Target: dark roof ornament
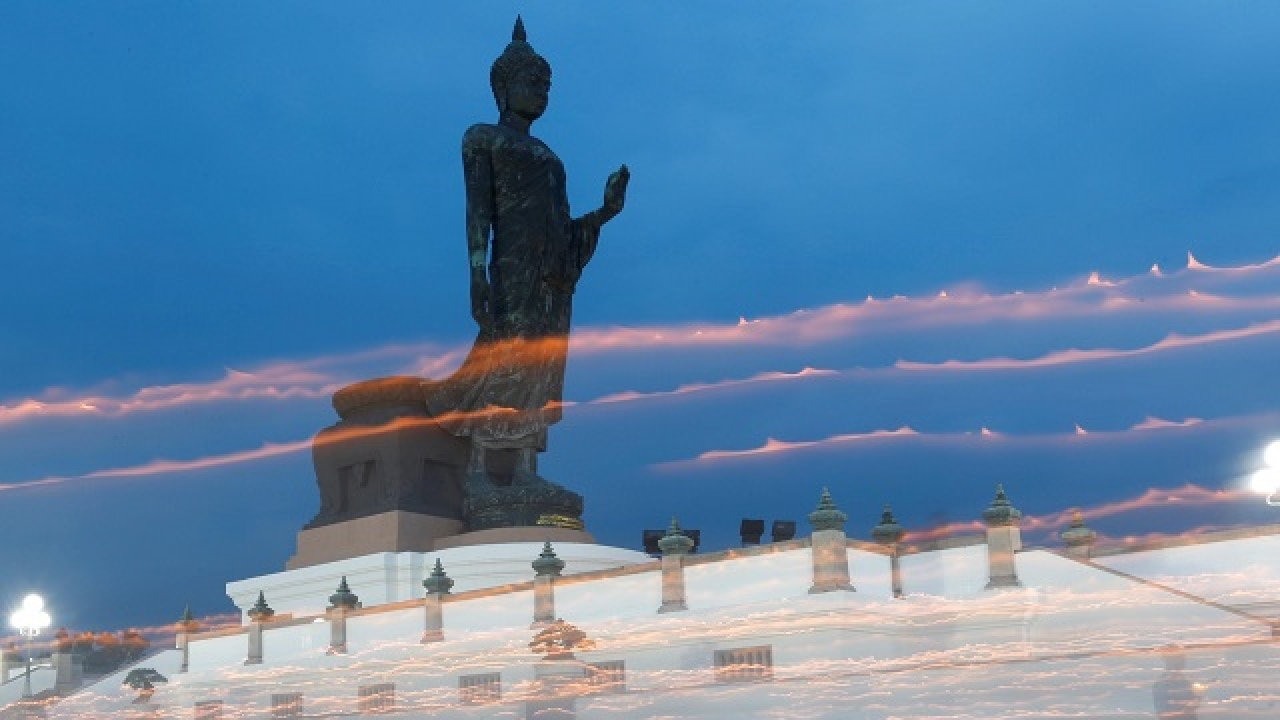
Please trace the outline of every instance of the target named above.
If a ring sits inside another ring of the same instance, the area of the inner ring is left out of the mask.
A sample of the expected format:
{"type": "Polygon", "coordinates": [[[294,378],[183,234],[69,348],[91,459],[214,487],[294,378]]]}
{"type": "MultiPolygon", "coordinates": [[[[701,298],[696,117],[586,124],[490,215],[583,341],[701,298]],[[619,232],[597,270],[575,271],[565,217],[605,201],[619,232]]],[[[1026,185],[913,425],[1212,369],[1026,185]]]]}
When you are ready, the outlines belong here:
{"type": "Polygon", "coordinates": [[[1022,516],[1021,512],[1011,505],[1006,495],[1002,484],[998,484],[995,497],[991,504],[982,512],[982,519],[990,528],[1000,527],[1017,526],[1022,516]]]}
{"type": "Polygon", "coordinates": [[[872,528],[871,533],[873,540],[882,545],[894,545],[901,541],[905,534],[903,527],[897,522],[890,505],[886,503],[883,510],[880,523],[872,528]]]}
{"type": "Polygon", "coordinates": [[[1085,526],[1083,514],[1080,510],[1075,510],[1072,517],[1072,521],[1069,527],[1061,533],[1061,537],[1067,547],[1072,548],[1086,547],[1094,544],[1097,538],[1097,533],[1091,529],[1085,526]]]}
{"type": "Polygon", "coordinates": [[[842,530],[848,518],[847,514],[840,510],[833,501],[828,488],[824,487],[821,494],[817,508],[807,516],[815,531],[834,530],[842,530]]]}
{"type": "Polygon", "coordinates": [[[673,516],[669,527],[665,534],[657,543],[663,555],[687,555],[694,546],[694,541],[680,529],[677,517],[673,516]]]}
{"type": "Polygon", "coordinates": [[[337,609],[339,608],[349,610],[361,607],[360,599],[349,588],[346,577],[342,576],[338,587],[335,593],[329,597],[330,609],[337,609]]]}
{"type": "Polygon", "coordinates": [[[525,28],[522,19],[522,15],[518,14],[513,28],[512,37],[512,42],[527,42],[527,37],[525,28]]]}
{"type": "Polygon", "coordinates": [[[428,594],[441,595],[445,595],[450,594],[451,589],[454,585],[454,580],[448,577],[438,557],[435,562],[434,568],[427,578],[423,581],[423,585],[428,594]]]}
{"type": "Polygon", "coordinates": [[[559,577],[565,566],[565,562],[556,555],[549,540],[545,541],[541,554],[532,563],[532,567],[535,571],[538,577],[548,576],[553,577],[559,577]]]}
{"type": "Polygon", "coordinates": [[[276,612],[267,605],[263,591],[260,591],[259,596],[257,600],[247,613],[251,621],[256,622],[269,622],[276,612]]]}

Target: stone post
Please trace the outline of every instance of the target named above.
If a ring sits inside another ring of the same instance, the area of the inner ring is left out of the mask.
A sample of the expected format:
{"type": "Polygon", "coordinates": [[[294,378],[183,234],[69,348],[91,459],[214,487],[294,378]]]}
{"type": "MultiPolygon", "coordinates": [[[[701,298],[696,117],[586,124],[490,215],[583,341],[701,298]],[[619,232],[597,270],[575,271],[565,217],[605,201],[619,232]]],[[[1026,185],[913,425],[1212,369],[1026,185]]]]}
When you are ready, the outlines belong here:
{"type": "Polygon", "coordinates": [[[199,627],[191,612],[188,604],[175,628],[175,648],[180,651],[181,658],[179,672],[184,674],[189,668],[189,638],[199,627]]]}
{"type": "Polygon", "coordinates": [[[546,541],[539,556],[532,562],[532,567],[535,571],[534,590],[535,610],[531,628],[545,627],[556,620],[554,601],[554,583],[565,566],[565,562],[557,557],[550,542],[546,541]]]}
{"type": "Polygon", "coordinates": [[[905,533],[903,529],[896,521],[890,505],[886,503],[882,513],[881,522],[872,528],[871,535],[876,542],[888,549],[891,573],[891,584],[893,597],[900,599],[903,595],[903,590],[900,563],[900,543],[905,533]]]}
{"type": "Polygon", "coordinates": [[[824,487],[817,508],[807,516],[813,528],[811,539],[812,571],[813,583],[808,593],[813,594],[835,591],[855,591],[850,579],[848,566],[847,537],[843,529],[848,516],[836,506],[828,490],[824,487]]]}
{"type": "Polygon", "coordinates": [[[61,696],[67,695],[74,691],[81,683],[83,666],[80,658],[74,655],[71,637],[64,627],[55,634],[53,651],[51,655],[51,663],[55,671],[55,693],[61,696]]]}
{"type": "Polygon", "coordinates": [[[347,653],[347,616],[350,611],[362,607],[357,596],[351,592],[345,576],[342,577],[335,593],[328,598],[330,603],[326,613],[328,617],[330,628],[330,642],[326,654],[331,655],[347,653]]]}
{"type": "Polygon", "coordinates": [[[263,625],[274,616],[274,611],[267,605],[263,592],[260,590],[259,597],[253,607],[247,612],[250,620],[248,628],[248,652],[244,665],[262,664],[263,660],[263,625]]]}
{"type": "Polygon", "coordinates": [[[16,642],[10,641],[0,654],[0,683],[4,683],[9,681],[15,669],[23,665],[21,654],[16,642]]]}
{"type": "Polygon", "coordinates": [[[420,642],[425,643],[444,641],[442,604],[443,596],[450,594],[454,581],[447,576],[439,559],[437,557],[433,570],[423,583],[427,593],[424,599],[424,633],[420,642]]]}
{"type": "Polygon", "coordinates": [[[987,544],[989,571],[989,580],[986,586],[987,589],[1021,586],[1016,570],[1016,552],[1021,551],[1021,541],[1019,524],[1022,513],[1012,506],[1006,496],[1002,485],[998,485],[996,495],[990,506],[981,515],[987,527],[987,544]]]}
{"type": "Polygon", "coordinates": [[[591,650],[596,644],[586,634],[574,626],[562,620],[555,620],[543,628],[530,643],[530,649],[544,657],[535,664],[535,697],[526,702],[526,717],[541,720],[572,720],[576,715],[576,696],[583,693],[587,667],[573,655],[575,650],[591,650]]]}
{"type": "Polygon", "coordinates": [[[677,518],[673,516],[670,526],[658,543],[662,555],[661,562],[662,604],[658,610],[659,614],[687,610],[684,580],[684,558],[694,546],[693,540],[683,533],[679,527],[677,518]]]}
{"type": "Polygon", "coordinates": [[[1085,526],[1082,512],[1076,510],[1073,514],[1072,524],[1060,534],[1066,546],[1066,553],[1068,557],[1082,561],[1091,560],[1092,548],[1097,538],[1097,533],[1085,526]]]}

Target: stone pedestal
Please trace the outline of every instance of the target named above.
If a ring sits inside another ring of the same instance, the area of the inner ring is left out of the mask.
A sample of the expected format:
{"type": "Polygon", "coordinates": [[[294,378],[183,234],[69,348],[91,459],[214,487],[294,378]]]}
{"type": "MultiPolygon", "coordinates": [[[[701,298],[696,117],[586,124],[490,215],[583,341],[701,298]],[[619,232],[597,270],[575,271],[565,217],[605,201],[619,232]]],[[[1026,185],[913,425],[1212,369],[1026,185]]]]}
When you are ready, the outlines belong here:
{"type": "Polygon", "coordinates": [[[461,522],[464,474],[470,451],[469,443],[443,429],[428,415],[422,398],[421,379],[410,377],[388,377],[358,383],[339,390],[332,399],[341,420],[318,433],[313,440],[312,455],[321,502],[319,512],[305,528],[316,529],[364,517],[399,511],[461,522]]]}
{"type": "Polygon", "coordinates": [[[1016,571],[1016,552],[1021,549],[1020,530],[1016,527],[993,527],[987,530],[987,552],[989,568],[989,580],[985,588],[990,589],[1022,586],[1016,571]]]}
{"type": "Polygon", "coordinates": [[[83,664],[81,659],[70,652],[59,652],[51,654],[51,662],[55,670],[55,692],[59,695],[67,695],[76,690],[83,681],[83,664]]]}
{"type": "Polygon", "coordinates": [[[286,569],[291,570],[383,552],[425,552],[435,549],[439,540],[457,537],[464,528],[462,520],[396,510],[354,519],[338,523],[305,529],[297,534],[297,553],[286,562],[286,569]]]}
{"type": "Polygon", "coordinates": [[[813,584],[809,590],[809,594],[837,591],[855,591],[850,579],[847,549],[847,537],[842,529],[814,530],[811,539],[812,565],[813,569],[813,584]]]}

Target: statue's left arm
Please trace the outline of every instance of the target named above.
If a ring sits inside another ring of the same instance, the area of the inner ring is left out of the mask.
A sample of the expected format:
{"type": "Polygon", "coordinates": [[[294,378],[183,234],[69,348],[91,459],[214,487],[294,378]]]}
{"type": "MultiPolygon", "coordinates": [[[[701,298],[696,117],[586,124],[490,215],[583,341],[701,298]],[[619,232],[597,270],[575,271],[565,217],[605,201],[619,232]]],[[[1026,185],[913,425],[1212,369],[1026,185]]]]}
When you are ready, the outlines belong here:
{"type": "Polygon", "coordinates": [[[611,174],[606,182],[603,204],[599,209],[592,211],[573,221],[574,245],[577,252],[576,270],[580,272],[593,255],[597,244],[601,227],[619,214],[624,209],[627,186],[630,178],[629,170],[625,164],[611,174]]]}

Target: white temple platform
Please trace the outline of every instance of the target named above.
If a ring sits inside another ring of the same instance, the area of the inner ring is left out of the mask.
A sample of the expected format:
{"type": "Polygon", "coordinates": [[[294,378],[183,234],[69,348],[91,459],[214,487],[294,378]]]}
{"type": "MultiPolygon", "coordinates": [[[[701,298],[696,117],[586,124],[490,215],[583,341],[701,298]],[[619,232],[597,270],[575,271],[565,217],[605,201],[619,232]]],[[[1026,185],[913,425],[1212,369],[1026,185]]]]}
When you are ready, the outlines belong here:
{"type": "MultiPolygon", "coordinates": [[[[439,558],[449,577],[455,581],[453,592],[459,592],[530,581],[535,577],[531,564],[543,549],[542,542],[509,542],[445,548],[429,552],[382,552],[231,582],[226,585],[227,594],[241,611],[244,624],[248,621],[246,613],[262,591],[269,606],[278,614],[309,615],[323,612],[342,577],[346,577],[349,586],[365,607],[424,597],[423,581],[439,558]]],[[[555,554],[566,563],[563,573],[567,575],[608,569],[652,561],[643,552],[588,543],[554,542],[555,554]]]]}

